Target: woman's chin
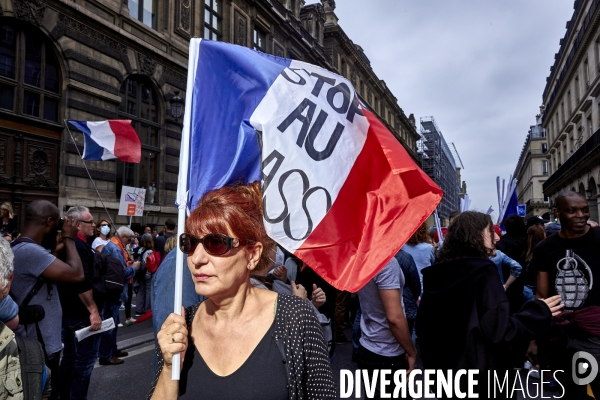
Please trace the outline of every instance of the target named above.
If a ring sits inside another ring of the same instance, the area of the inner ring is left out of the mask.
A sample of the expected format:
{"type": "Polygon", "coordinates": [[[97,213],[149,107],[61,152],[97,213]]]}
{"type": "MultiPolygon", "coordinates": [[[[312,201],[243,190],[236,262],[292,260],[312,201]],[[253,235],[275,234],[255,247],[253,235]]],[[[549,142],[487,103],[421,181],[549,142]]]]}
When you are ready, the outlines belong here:
{"type": "Polygon", "coordinates": [[[205,282],[195,282],[195,290],[198,295],[208,297],[215,294],[216,291],[208,284],[205,282]]]}

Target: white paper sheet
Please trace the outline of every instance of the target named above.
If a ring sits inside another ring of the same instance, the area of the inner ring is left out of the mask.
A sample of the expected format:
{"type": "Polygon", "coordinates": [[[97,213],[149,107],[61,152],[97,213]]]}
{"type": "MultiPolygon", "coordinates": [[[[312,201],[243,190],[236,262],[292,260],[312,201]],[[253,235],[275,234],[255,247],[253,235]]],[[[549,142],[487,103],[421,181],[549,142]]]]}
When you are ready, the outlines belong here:
{"type": "Polygon", "coordinates": [[[75,332],[78,341],[81,341],[86,338],[90,336],[110,330],[116,327],[115,326],[114,320],[112,317],[103,321],[102,320],[101,328],[96,331],[91,331],[89,327],[83,328],[75,332]]]}

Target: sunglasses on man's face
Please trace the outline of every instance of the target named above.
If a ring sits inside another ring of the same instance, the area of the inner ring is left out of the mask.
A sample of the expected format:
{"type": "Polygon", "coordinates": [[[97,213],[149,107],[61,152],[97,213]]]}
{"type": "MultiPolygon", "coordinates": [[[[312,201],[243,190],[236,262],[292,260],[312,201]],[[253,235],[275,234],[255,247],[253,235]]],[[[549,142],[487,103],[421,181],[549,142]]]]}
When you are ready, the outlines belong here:
{"type": "Polygon", "coordinates": [[[216,233],[208,234],[201,238],[196,237],[187,233],[185,233],[180,235],[179,240],[179,246],[181,251],[191,256],[195,251],[198,245],[201,243],[208,254],[215,256],[224,255],[230,250],[241,245],[243,246],[256,242],[253,240],[232,238],[222,234],[216,233]]]}

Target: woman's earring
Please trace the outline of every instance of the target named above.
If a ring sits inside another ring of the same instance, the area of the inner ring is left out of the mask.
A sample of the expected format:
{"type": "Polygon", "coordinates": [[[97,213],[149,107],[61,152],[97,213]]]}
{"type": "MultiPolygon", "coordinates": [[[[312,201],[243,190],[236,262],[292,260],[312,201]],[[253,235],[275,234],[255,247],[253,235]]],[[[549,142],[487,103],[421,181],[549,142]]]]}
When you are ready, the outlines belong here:
{"type": "Polygon", "coordinates": [[[250,261],[247,265],[247,268],[250,269],[252,265],[252,264],[250,261]]]}

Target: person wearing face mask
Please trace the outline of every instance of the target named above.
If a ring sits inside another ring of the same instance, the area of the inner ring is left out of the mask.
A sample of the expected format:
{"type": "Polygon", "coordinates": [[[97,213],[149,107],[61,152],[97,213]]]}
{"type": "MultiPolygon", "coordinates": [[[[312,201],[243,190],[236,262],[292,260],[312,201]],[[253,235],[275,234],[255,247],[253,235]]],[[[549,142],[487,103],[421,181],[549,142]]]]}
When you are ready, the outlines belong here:
{"type": "MultiPolygon", "coordinates": [[[[39,287],[39,291],[32,295],[28,305],[39,305],[43,307],[45,315],[39,322],[25,325],[19,325],[15,333],[19,336],[24,336],[36,339],[43,343],[46,364],[50,370],[54,382],[60,382],[59,361],[62,347],[61,334],[62,309],[56,289],[56,282],[78,283],[84,279],[84,270],[75,243],[79,221],[72,217],[66,217],[63,224],[60,244],[64,249],[65,255],[64,262],[48,252],[57,248],[56,242],[59,220],[59,209],[47,200],[35,200],[27,206],[25,214],[25,226],[21,238],[13,242],[14,264],[14,278],[10,292],[20,307],[35,287],[39,287]],[[50,245],[55,247],[44,247],[43,244],[50,245]]],[[[52,399],[58,399],[58,390],[52,392],[52,399]]]]}
{"type": "Polygon", "coordinates": [[[101,252],[104,246],[110,241],[111,231],[110,225],[109,221],[102,219],[104,220],[100,220],[97,226],[97,229],[99,236],[95,238],[92,244],[92,248],[97,252],[101,252]]]}

